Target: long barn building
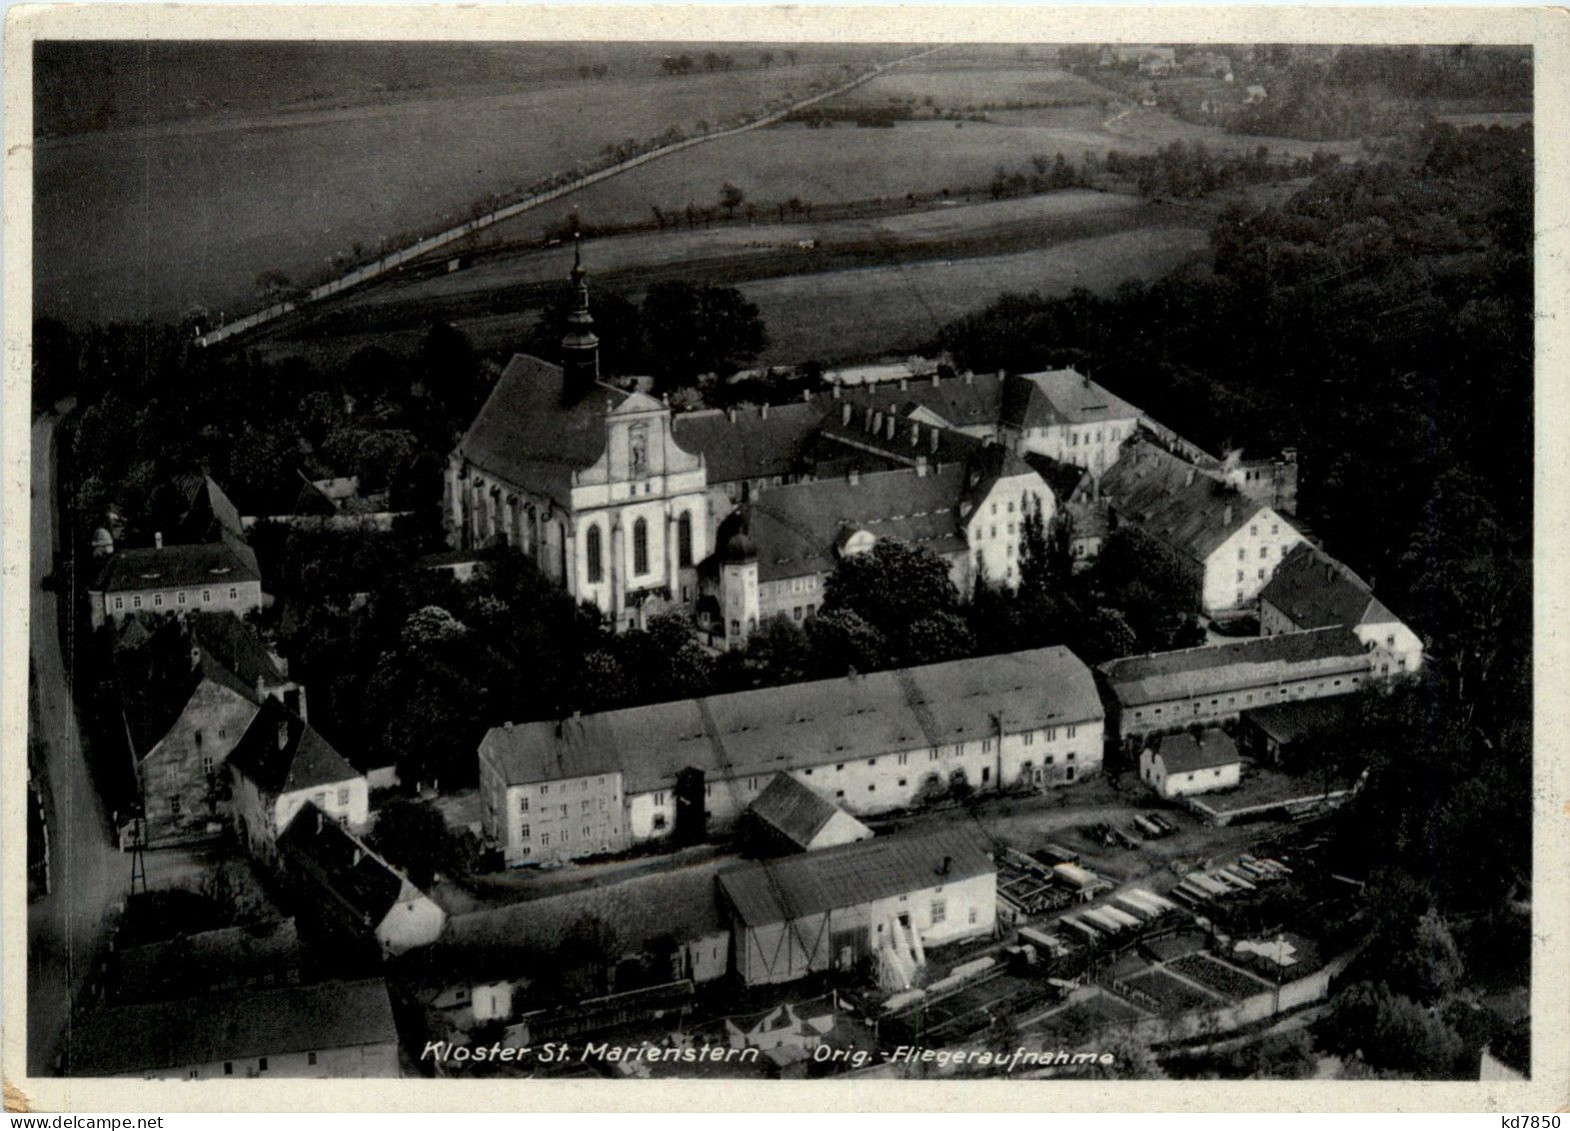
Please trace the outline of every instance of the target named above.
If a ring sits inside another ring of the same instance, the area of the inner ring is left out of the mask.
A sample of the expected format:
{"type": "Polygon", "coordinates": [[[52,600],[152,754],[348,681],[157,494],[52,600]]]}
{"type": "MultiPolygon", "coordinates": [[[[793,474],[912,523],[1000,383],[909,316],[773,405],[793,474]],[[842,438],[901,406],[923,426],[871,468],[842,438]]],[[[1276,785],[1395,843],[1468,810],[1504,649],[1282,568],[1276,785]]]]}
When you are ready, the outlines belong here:
{"type": "Polygon", "coordinates": [[[858,816],[908,807],[953,791],[1042,790],[1092,776],[1101,769],[1104,713],[1090,669],[1065,648],[1055,647],[594,714],[492,728],[479,745],[483,829],[511,864],[562,860],[625,849],[633,844],[668,837],[691,844],[735,823],[778,773],[790,774],[858,816]]]}

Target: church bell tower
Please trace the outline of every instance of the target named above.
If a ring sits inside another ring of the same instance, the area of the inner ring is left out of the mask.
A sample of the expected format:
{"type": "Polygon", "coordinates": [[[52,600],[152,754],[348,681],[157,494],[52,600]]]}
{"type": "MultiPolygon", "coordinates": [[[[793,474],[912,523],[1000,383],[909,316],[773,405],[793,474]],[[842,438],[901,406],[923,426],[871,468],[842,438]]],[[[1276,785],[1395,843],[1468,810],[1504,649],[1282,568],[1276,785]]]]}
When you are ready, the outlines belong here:
{"type": "Polygon", "coordinates": [[[586,395],[599,378],[598,338],[594,332],[593,319],[589,311],[586,272],[582,266],[579,236],[574,234],[574,265],[570,277],[574,288],[576,303],[567,318],[567,326],[562,340],[563,398],[567,403],[574,403],[586,395]]]}

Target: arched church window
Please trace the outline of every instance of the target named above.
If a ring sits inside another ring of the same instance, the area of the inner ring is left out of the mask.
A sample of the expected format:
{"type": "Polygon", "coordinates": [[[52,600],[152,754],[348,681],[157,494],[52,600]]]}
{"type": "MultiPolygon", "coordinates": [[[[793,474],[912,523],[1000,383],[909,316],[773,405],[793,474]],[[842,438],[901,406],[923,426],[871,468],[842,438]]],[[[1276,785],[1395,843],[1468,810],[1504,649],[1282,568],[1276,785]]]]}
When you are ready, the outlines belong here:
{"type": "Polygon", "coordinates": [[[599,583],[602,579],[602,549],[600,528],[596,525],[589,528],[586,538],[587,580],[591,583],[599,583]]]}
{"type": "Polygon", "coordinates": [[[692,519],[690,511],[683,511],[678,520],[678,546],[679,566],[684,567],[689,567],[693,564],[692,519]]]}
{"type": "Polygon", "coordinates": [[[633,538],[634,574],[641,575],[648,573],[648,547],[647,524],[645,519],[639,517],[635,522],[633,528],[633,538]]]}

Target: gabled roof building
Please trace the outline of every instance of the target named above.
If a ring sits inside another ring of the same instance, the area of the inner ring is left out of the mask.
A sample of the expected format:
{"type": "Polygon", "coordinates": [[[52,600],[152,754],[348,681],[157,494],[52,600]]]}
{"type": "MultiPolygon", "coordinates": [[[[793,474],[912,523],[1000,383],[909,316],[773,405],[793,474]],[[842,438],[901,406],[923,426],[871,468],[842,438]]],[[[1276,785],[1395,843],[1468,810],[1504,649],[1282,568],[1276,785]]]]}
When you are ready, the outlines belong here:
{"type": "Polygon", "coordinates": [[[1100,665],[1096,673],[1103,690],[1113,735],[1129,744],[1153,734],[1180,731],[1194,725],[1234,721],[1248,709],[1289,701],[1350,694],[1376,679],[1371,652],[1350,629],[1334,627],[1284,635],[1244,639],[1234,642],[1111,660],[1100,665]]]}
{"type": "Polygon", "coordinates": [[[866,826],[847,813],[822,793],[787,773],[777,773],[749,807],[748,814],[752,827],[765,847],[785,853],[819,850],[870,838],[873,834],[866,826]]]}
{"type": "Polygon", "coordinates": [[[950,825],[915,833],[876,838],[818,852],[722,871],[717,878],[721,899],[732,926],[732,944],[736,973],[746,985],[777,984],[831,969],[847,969],[869,957],[903,972],[907,983],[914,968],[924,964],[926,948],[990,935],[996,928],[996,870],[989,845],[977,831],[966,825],[950,825]]]}
{"type": "Polygon", "coordinates": [[[1338,626],[1352,629],[1362,642],[1377,652],[1376,666],[1380,675],[1414,674],[1423,664],[1423,641],[1384,605],[1361,578],[1326,553],[1306,543],[1296,548],[1282,563],[1260,595],[1260,631],[1264,636],[1338,626]]]}
{"type": "Polygon", "coordinates": [[[432,943],[441,935],[447,921],[445,912],[404,874],[371,849],[360,837],[309,801],[305,803],[278,841],[279,857],[284,873],[306,897],[301,910],[323,938],[341,941],[349,947],[363,946],[365,955],[395,956],[432,943]]]}
{"type": "Polygon", "coordinates": [[[398,1036],[385,981],[376,979],[271,987],[252,987],[173,1000],[106,1007],[91,1014],[75,1025],[67,1072],[74,1076],[196,1080],[208,1079],[398,1077],[398,1036]]]}
{"type": "Polygon", "coordinates": [[[359,828],[368,820],[368,786],[366,778],[304,720],[274,701],[263,705],[229,759],[235,822],[241,841],[265,862],[275,859],[279,837],[308,804],[335,822],[359,828]]]}
{"type": "Polygon", "coordinates": [[[1055,647],[600,713],[491,728],[478,749],[484,829],[511,863],[568,859],[667,837],[696,842],[734,823],[780,773],[790,774],[853,815],[898,810],[956,790],[1041,790],[1093,776],[1100,768],[1103,712],[1089,669],[1064,648],[1055,647]]]}
{"type": "Polygon", "coordinates": [[[129,748],[135,804],[143,816],[140,828],[129,813],[122,814],[122,839],[141,836],[145,845],[158,846],[219,836],[232,810],[226,763],[264,705],[305,712],[305,690],[287,677],[256,635],[232,614],[196,614],[148,626],[127,621],[114,646],[114,670],[129,748]]]}

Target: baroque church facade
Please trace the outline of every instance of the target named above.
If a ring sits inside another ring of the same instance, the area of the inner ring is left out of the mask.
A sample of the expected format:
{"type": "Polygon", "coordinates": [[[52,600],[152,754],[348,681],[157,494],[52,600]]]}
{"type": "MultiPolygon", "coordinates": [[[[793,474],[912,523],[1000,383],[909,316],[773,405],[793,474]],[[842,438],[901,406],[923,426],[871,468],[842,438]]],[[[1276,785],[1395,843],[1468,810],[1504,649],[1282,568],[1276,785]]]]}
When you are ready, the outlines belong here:
{"type": "Polygon", "coordinates": [[[696,591],[696,564],[708,553],[709,522],[704,459],[681,448],[673,437],[670,405],[602,382],[584,269],[578,260],[571,275],[578,299],[562,343],[563,365],[557,366],[523,354],[515,355],[448,462],[445,498],[453,544],[476,549],[501,541],[519,548],[576,598],[595,604],[621,628],[640,624],[651,614],[672,606],[691,605],[696,591]]]}
{"type": "Polygon", "coordinates": [[[444,496],[452,546],[476,550],[499,542],[518,547],[575,598],[595,604],[619,629],[643,626],[651,615],[674,608],[692,613],[716,645],[736,648],[770,615],[811,616],[837,559],[867,550],[885,535],[926,545],[950,563],[956,585],[966,592],[981,577],[1008,585],[1016,578],[1027,505],[1049,522],[1056,507],[1051,488],[998,437],[970,437],[954,428],[821,396],[790,405],[674,414],[667,402],[602,379],[584,269],[576,256],[571,278],[577,298],[562,341],[560,366],[520,353],[513,358],[448,461],[444,496]],[[746,563],[726,552],[738,523],[752,531],[746,563]]]}

